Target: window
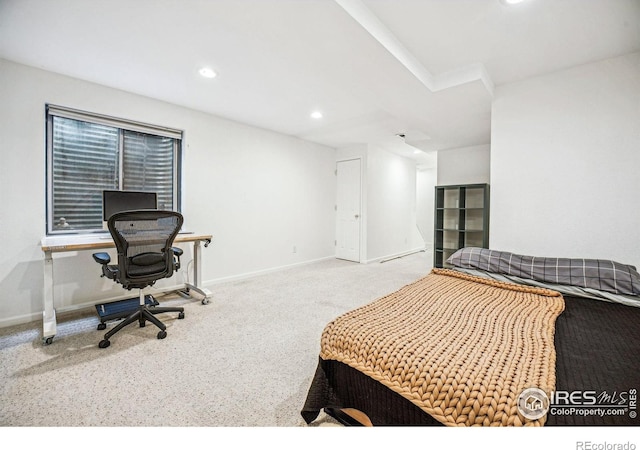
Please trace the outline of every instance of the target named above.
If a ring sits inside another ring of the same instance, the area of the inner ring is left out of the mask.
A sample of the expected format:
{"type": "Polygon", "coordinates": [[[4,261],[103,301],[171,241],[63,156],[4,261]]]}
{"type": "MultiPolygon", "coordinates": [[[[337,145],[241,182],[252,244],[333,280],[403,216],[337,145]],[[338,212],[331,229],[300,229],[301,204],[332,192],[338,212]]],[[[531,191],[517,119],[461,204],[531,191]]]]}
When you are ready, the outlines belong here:
{"type": "Polygon", "coordinates": [[[103,231],[102,208],[102,190],[124,190],[157,192],[159,209],[180,211],[180,169],[182,133],[176,130],[88,113],[51,105],[47,105],[47,234],[76,233],[103,231]]]}

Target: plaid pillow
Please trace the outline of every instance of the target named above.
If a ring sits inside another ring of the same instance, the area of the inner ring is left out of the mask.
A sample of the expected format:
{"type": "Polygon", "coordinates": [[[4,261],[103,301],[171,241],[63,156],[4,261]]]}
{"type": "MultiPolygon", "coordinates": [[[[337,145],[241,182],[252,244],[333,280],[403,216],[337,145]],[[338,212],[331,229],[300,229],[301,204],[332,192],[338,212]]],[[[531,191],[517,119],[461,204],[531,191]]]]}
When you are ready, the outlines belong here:
{"type": "Polygon", "coordinates": [[[526,256],[481,248],[468,247],[459,250],[446,260],[448,264],[462,268],[483,270],[489,272],[511,275],[543,282],[575,286],[594,289],[617,294],[640,296],[640,275],[634,266],[623,264],[609,260],[538,257],[526,256]]]}

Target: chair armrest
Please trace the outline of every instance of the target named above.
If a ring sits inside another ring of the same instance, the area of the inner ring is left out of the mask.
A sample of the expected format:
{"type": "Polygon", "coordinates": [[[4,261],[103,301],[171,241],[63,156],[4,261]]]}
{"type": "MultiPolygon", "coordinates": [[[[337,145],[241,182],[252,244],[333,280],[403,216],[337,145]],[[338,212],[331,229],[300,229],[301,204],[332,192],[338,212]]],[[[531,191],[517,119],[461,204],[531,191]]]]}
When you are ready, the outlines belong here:
{"type": "Polygon", "coordinates": [[[180,256],[182,256],[183,252],[184,251],[180,248],[176,247],[171,247],[171,249],[174,255],[174,271],[178,271],[180,268],[181,264],[180,260],[180,256]]]}
{"type": "Polygon", "coordinates": [[[99,252],[101,253],[94,253],[93,256],[94,260],[98,263],[104,265],[110,263],[111,259],[108,253],[104,252],[99,252]]]}

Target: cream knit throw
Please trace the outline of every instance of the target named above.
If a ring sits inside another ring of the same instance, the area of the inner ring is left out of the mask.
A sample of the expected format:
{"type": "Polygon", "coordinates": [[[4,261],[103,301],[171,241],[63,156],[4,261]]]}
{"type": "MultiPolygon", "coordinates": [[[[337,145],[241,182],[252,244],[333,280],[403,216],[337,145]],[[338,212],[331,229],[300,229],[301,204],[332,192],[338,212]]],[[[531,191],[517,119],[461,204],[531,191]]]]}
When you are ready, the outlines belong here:
{"type": "Polygon", "coordinates": [[[409,400],[443,424],[452,426],[543,425],[547,416],[533,421],[525,418],[517,411],[518,395],[526,388],[537,387],[549,394],[555,387],[555,368],[556,356],[554,344],[555,320],[564,309],[562,294],[549,290],[489,280],[446,269],[434,269],[430,274],[372,303],[346,313],[328,324],[322,335],[320,357],[326,360],[335,360],[353,367],[409,400]]]}

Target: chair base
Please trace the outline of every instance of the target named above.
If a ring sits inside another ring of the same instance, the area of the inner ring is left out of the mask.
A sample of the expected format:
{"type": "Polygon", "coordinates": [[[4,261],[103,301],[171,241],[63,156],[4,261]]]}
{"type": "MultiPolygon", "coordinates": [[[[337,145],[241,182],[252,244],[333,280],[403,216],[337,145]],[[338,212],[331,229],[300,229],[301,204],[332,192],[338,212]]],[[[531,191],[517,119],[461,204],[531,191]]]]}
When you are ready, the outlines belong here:
{"type": "MultiPolygon", "coordinates": [[[[109,347],[110,343],[109,339],[115,334],[128,325],[134,322],[138,321],[140,327],[144,327],[147,320],[157,326],[160,330],[157,335],[157,339],[164,339],[167,335],[166,330],[166,326],[155,316],[156,314],[178,312],[178,319],[182,319],[185,317],[184,312],[184,308],[180,307],[157,307],[152,303],[148,305],[142,292],[140,294],[140,305],[133,311],[122,321],[104,335],[104,339],[99,344],[100,349],[109,347]]],[[[157,304],[154,298],[153,302],[157,304]]]]}

